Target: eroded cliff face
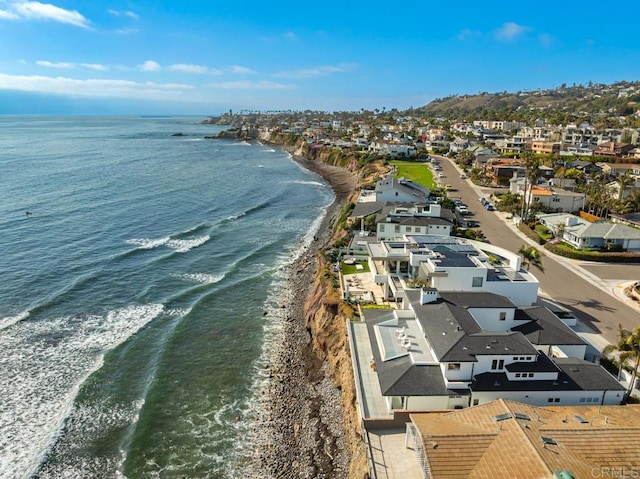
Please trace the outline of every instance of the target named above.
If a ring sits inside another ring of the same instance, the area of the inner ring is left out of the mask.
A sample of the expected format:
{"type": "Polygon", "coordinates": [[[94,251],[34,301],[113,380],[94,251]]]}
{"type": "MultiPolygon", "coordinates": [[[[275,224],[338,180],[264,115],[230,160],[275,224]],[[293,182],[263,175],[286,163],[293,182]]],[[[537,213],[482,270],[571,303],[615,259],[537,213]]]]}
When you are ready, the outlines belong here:
{"type": "MultiPolygon", "coordinates": [[[[344,415],[345,442],[350,449],[349,479],[362,479],[369,476],[363,434],[357,410],[355,384],[347,337],[347,321],[353,317],[354,312],[348,304],[341,300],[339,288],[337,287],[338,275],[334,273],[322,250],[316,255],[317,266],[313,285],[305,303],[304,311],[306,327],[311,337],[313,353],[326,365],[327,373],[340,392],[344,415]]],[[[286,148],[293,154],[312,162],[324,163],[349,170],[356,175],[358,187],[368,184],[379,178],[388,171],[382,161],[369,162],[363,165],[358,162],[358,154],[329,147],[308,144],[304,139],[278,134],[265,134],[259,139],[286,148]]],[[[329,247],[348,234],[341,225],[334,224],[329,247]]],[[[339,200],[344,203],[357,202],[358,188],[349,195],[339,200]]]]}
{"type": "Polygon", "coordinates": [[[349,478],[360,479],[366,476],[368,471],[363,437],[356,407],[356,397],[351,358],[349,352],[346,323],[353,315],[351,308],[341,301],[338,294],[333,288],[332,273],[323,255],[318,254],[318,269],[312,290],[305,304],[306,326],[311,335],[313,349],[320,359],[326,362],[328,371],[334,383],[341,391],[342,404],[344,411],[345,442],[349,445],[351,458],[349,469],[349,478]]]}

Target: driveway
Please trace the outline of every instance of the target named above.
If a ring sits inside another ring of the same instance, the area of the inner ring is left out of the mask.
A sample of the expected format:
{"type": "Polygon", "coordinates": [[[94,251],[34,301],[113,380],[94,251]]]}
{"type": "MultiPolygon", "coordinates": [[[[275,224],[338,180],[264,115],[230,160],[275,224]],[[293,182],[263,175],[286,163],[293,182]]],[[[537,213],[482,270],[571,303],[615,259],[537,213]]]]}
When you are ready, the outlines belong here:
{"type": "MultiPolygon", "coordinates": [[[[615,342],[619,324],[628,329],[634,329],[640,321],[640,312],[618,300],[609,290],[609,284],[602,280],[601,275],[617,279],[632,277],[632,266],[624,265],[607,265],[610,269],[589,262],[586,269],[583,261],[579,266],[588,270],[593,275],[583,275],[565,259],[558,259],[547,254],[543,247],[539,248],[546,255],[543,259],[544,272],[534,268],[530,271],[539,279],[541,293],[552,297],[555,302],[569,309],[588,327],[596,333],[603,335],[608,342],[615,342]]],[[[469,181],[458,178],[461,172],[451,159],[441,157],[437,157],[447,178],[447,183],[452,185],[454,191],[449,194],[453,197],[460,196],[474,214],[473,219],[480,222],[480,228],[489,242],[512,251],[517,251],[524,244],[528,244],[526,239],[506,224],[501,214],[484,210],[478,200],[479,195],[484,195],[484,191],[469,181]]]]}

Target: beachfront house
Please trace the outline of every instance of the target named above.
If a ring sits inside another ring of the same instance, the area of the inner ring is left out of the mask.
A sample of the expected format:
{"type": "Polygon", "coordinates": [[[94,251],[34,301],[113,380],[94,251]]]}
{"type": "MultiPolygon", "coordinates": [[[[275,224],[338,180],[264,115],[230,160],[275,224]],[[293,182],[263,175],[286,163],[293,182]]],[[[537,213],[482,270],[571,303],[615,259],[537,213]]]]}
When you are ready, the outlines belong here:
{"type": "Polygon", "coordinates": [[[377,182],[375,186],[375,201],[382,202],[424,203],[429,200],[430,190],[427,188],[406,178],[395,178],[392,174],[388,174],[385,178],[377,182]]]}
{"type": "Polygon", "coordinates": [[[499,398],[507,398],[536,405],[593,403],[620,404],[624,390],[617,380],[597,364],[587,361],[587,345],[568,325],[566,315],[537,304],[538,280],[522,267],[518,256],[502,248],[459,238],[407,235],[403,241],[382,241],[368,244],[370,270],[390,300],[396,301],[398,309],[364,309],[364,322],[350,324],[350,341],[357,367],[362,371],[369,362],[376,372],[367,371],[368,381],[376,381],[379,398],[366,399],[370,403],[384,405],[364,408],[363,415],[386,417],[397,411],[451,409],[483,404],[499,398]]]}
{"type": "Polygon", "coordinates": [[[433,235],[450,236],[453,229],[453,221],[449,218],[442,217],[442,210],[440,204],[433,202],[418,204],[399,204],[387,203],[377,215],[376,220],[377,238],[380,240],[397,239],[401,239],[408,234],[424,234],[433,235]]]}

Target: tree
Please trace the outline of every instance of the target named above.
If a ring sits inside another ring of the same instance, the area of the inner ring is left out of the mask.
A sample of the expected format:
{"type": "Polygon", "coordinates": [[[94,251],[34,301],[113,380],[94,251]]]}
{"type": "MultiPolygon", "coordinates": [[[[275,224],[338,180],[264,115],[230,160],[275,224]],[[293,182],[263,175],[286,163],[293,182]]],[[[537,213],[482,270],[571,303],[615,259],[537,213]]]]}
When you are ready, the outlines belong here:
{"type": "Polygon", "coordinates": [[[617,199],[621,201],[623,198],[625,189],[631,184],[635,183],[635,179],[627,169],[623,174],[618,176],[617,181],[619,189],[618,193],[618,197],[617,199]]]}
{"type": "Polygon", "coordinates": [[[528,265],[529,266],[534,266],[544,272],[544,269],[542,263],[542,258],[543,254],[536,248],[532,246],[527,247],[526,245],[522,245],[518,251],[518,252],[522,257],[522,267],[526,269],[528,265]]]}
{"type": "Polygon", "coordinates": [[[631,361],[632,365],[632,377],[625,395],[625,399],[629,397],[634,388],[640,366],[640,324],[633,331],[625,330],[620,323],[618,326],[618,337],[616,345],[608,345],[602,352],[607,355],[613,353],[617,353],[619,360],[619,370],[618,379],[620,380],[623,366],[627,361],[631,361]]]}

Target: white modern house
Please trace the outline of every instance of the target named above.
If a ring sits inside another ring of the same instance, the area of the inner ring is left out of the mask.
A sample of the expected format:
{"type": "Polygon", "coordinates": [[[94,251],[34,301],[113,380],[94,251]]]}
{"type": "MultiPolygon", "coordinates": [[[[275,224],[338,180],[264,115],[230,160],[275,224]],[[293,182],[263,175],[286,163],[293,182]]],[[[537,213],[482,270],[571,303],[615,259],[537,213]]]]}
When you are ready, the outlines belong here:
{"type": "Polygon", "coordinates": [[[384,414],[393,415],[394,411],[456,409],[487,403],[502,398],[534,405],[620,404],[625,388],[600,365],[584,360],[588,345],[564,321],[563,316],[537,304],[538,281],[532,274],[521,268],[519,256],[500,248],[459,238],[409,235],[402,241],[385,241],[369,245],[371,271],[377,281],[386,285],[386,292],[398,303],[398,309],[364,309],[364,322],[350,323],[349,335],[353,350],[371,350],[370,356],[354,355],[361,371],[368,363],[375,371],[368,381],[376,381],[385,405],[384,414]],[[353,342],[355,337],[360,337],[360,347],[353,342]]]}
{"type": "Polygon", "coordinates": [[[538,281],[532,274],[521,268],[521,259],[517,254],[496,246],[457,237],[413,234],[407,234],[402,240],[383,240],[367,244],[370,270],[374,276],[375,282],[382,285],[385,292],[384,299],[402,301],[404,297],[404,290],[416,283],[439,290],[448,291],[491,292],[508,298],[516,304],[522,306],[530,306],[537,301],[538,281]]]}
{"type": "Polygon", "coordinates": [[[403,178],[395,178],[393,174],[389,174],[383,179],[377,182],[375,186],[375,201],[380,202],[408,202],[423,203],[428,201],[430,193],[429,189],[410,180],[403,178]]]}
{"type": "Polygon", "coordinates": [[[441,206],[435,202],[420,204],[387,204],[377,215],[376,220],[377,236],[378,240],[401,239],[406,235],[419,234],[450,236],[453,227],[453,223],[450,219],[441,217],[442,211],[441,206]]]}

